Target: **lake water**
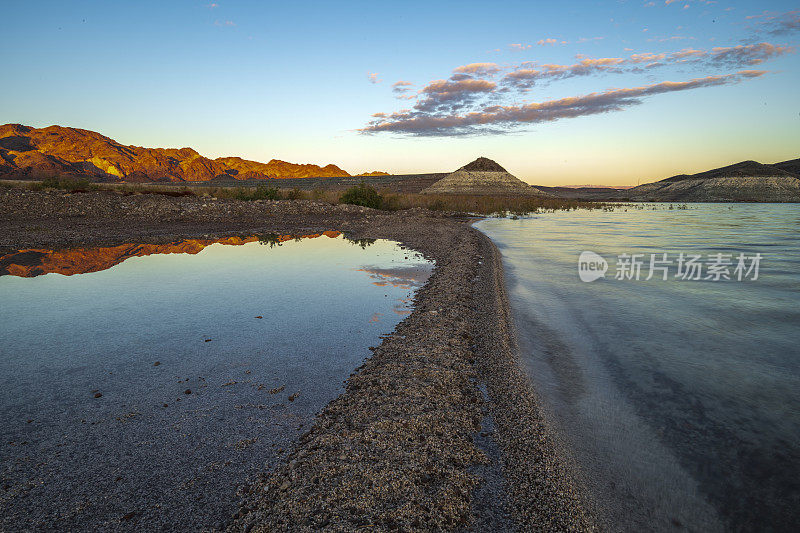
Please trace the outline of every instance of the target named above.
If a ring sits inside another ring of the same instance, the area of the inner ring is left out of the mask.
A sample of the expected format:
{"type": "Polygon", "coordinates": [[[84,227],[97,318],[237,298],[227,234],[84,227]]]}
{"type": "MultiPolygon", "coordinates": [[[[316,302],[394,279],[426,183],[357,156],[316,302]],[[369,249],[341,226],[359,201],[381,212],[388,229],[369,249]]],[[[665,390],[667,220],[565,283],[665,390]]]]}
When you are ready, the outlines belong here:
{"type": "Polygon", "coordinates": [[[351,242],[333,232],[296,240],[278,236],[214,241],[191,240],[163,245],[137,244],[63,251],[29,250],[0,257],[0,529],[190,529],[224,525],[238,507],[237,487],[272,465],[313,421],[314,414],[343,390],[343,382],[410,310],[414,292],[428,277],[433,266],[422,257],[386,240],[351,242]]]}
{"type": "Polygon", "coordinates": [[[800,520],[800,204],[690,204],[687,209],[670,209],[668,205],[542,214],[518,219],[489,219],[477,224],[501,249],[522,357],[545,410],[610,521],[618,530],[763,531],[795,531],[800,520]],[[579,279],[578,258],[583,251],[595,252],[609,263],[605,276],[589,283],[579,279]],[[701,256],[701,280],[677,278],[679,253],[701,256]],[[641,278],[630,274],[633,261],[624,255],[642,254],[641,278]],[[651,254],[661,261],[667,252],[666,263],[648,280],[651,254]],[[714,269],[715,258],[716,254],[730,254],[731,265],[714,269]],[[736,273],[739,254],[744,254],[746,270],[736,273]],[[756,277],[751,258],[760,253],[761,257],[756,277]],[[727,269],[729,280],[713,272],[727,269]]]}

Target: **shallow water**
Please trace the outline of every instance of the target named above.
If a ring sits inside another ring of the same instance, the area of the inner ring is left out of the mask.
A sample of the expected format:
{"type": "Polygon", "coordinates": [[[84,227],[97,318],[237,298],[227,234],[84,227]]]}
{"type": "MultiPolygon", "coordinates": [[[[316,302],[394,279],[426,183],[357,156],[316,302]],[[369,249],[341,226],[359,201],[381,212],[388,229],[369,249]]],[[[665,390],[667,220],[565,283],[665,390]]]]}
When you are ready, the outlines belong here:
{"type": "Polygon", "coordinates": [[[492,238],[502,252],[519,344],[533,383],[551,420],[584,473],[588,484],[616,528],[623,530],[736,530],[791,531],[800,520],[800,214],[800,205],[730,204],[690,204],[686,210],[652,205],[642,210],[553,212],[517,220],[492,218],[476,225],[492,238]],[[758,279],[737,279],[731,266],[732,281],[684,280],[675,277],[677,265],[668,266],[668,280],[662,280],[660,270],[647,282],[649,255],[666,253],[674,261],[680,252],[696,254],[762,254],[758,279]],[[579,280],[578,259],[582,251],[594,251],[610,263],[605,276],[591,283],[579,280]],[[645,255],[641,279],[616,279],[620,253],[645,255]]]}
{"type": "Polygon", "coordinates": [[[0,529],[52,527],[70,529],[165,527],[189,530],[224,524],[238,508],[237,487],[276,461],[299,434],[309,428],[315,413],[343,390],[343,381],[410,310],[414,293],[430,274],[432,263],[388,240],[350,242],[332,233],[314,238],[283,242],[277,237],[223,241],[237,246],[205,241],[187,241],[167,246],[137,245],[63,252],[31,251],[5,257],[0,263],[0,452],[1,464],[0,529]]]}

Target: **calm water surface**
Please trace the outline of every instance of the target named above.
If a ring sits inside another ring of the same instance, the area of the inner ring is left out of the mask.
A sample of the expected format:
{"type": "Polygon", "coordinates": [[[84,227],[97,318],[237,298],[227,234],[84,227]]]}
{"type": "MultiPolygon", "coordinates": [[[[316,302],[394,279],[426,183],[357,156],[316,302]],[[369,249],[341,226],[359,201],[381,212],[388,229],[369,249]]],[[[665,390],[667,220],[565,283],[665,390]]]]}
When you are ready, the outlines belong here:
{"type": "Polygon", "coordinates": [[[414,292],[430,275],[431,263],[389,241],[362,242],[360,246],[339,238],[320,237],[296,242],[199,245],[182,243],[174,248],[192,250],[192,254],[163,253],[117,260],[119,249],[86,249],[78,256],[25,252],[20,259],[36,265],[20,266],[8,258],[0,272],[72,271],[119,263],[103,271],[66,276],[54,272],[29,278],[0,274],[0,483],[0,529],[176,528],[184,531],[224,524],[238,507],[237,487],[274,462],[300,433],[309,427],[315,413],[343,390],[342,383],[380,341],[409,311],[414,292]]]}
{"type": "Polygon", "coordinates": [[[588,211],[544,214],[518,220],[492,219],[476,224],[501,248],[522,356],[548,415],[580,465],[590,487],[616,527],[621,530],[764,531],[795,531],[800,520],[800,205],[690,204],[687,210],[669,210],[665,204],[642,210],[588,211]],[[763,255],[757,281],[681,281],[674,278],[675,265],[668,280],[614,280],[616,257],[624,253],[659,254],[666,252],[674,259],[678,253],[763,255]],[[577,256],[586,250],[598,253],[611,263],[606,277],[590,283],[579,281],[577,256]]]}

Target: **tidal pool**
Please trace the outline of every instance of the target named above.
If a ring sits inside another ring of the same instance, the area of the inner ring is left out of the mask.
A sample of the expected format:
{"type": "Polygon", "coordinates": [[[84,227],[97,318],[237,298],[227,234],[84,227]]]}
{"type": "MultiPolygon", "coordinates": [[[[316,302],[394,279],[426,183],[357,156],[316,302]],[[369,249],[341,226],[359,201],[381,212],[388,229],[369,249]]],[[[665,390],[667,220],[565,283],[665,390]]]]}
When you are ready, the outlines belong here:
{"type": "Polygon", "coordinates": [[[311,424],[315,413],[344,389],[342,383],[410,310],[415,290],[429,278],[433,263],[391,241],[349,241],[334,231],[299,239],[277,236],[216,241],[191,240],[161,245],[138,244],[64,251],[26,250],[0,257],[0,484],[0,529],[195,529],[224,526],[238,507],[237,488],[274,463],[311,424]]]}

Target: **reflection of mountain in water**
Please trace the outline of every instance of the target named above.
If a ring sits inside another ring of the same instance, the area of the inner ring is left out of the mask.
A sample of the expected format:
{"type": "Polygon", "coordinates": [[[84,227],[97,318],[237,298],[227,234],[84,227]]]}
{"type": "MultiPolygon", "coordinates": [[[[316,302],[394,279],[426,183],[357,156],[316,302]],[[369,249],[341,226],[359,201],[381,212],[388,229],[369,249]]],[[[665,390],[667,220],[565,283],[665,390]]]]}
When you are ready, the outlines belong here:
{"type": "Polygon", "coordinates": [[[50,273],[58,273],[66,276],[106,270],[132,257],[139,257],[157,254],[197,254],[211,244],[240,245],[257,241],[278,244],[288,241],[326,236],[330,238],[338,237],[341,232],[333,231],[299,236],[272,234],[268,236],[229,237],[220,239],[191,239],[163,244],[149,244],[131,243],[110,247],[77,248],[64,250],[25,249],[0,256],[0,276],[9,275],[24,277],[33,277],[50,273]]]}

